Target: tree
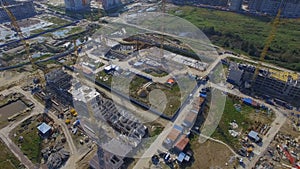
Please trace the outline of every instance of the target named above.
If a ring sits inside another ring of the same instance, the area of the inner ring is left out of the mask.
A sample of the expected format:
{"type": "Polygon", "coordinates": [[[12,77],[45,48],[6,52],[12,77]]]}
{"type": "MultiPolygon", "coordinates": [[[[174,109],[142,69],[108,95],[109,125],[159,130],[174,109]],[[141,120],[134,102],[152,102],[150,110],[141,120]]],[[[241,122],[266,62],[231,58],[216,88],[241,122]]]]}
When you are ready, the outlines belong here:
{"type": "Polygon", "coordinates": [[[249,42],[247,41],[243,41],[241,45],[241,50],[246,51],[244,52],[248,52],[249,48],[249,42]]]}
{"type": "Polygon", "coordinates": [[[228,39],[224,42],[223,46],[226,47],[230,47],[230,43],[228,39]]]}

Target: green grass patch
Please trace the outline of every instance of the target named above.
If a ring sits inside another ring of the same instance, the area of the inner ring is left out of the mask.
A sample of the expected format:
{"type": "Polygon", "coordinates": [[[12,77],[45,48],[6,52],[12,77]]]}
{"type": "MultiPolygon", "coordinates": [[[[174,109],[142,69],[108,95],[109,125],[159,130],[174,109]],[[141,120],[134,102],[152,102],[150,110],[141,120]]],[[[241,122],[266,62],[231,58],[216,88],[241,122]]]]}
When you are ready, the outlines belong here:
{"type": "Polygon", "coordinates": [[[30,34],[36,34],[46,31],[44,29],[40,28],[41,29],[37,29],[30,31],[30,34]]]}
{"type": "Polygon", "coordinates": [[[134,93],[145,84],[149,82],[149,81],[144,78],[137,76],[136,76],[131,80],[130,85],[130,90],[132,94],[134,93]]]}
{"type": "Polygon", "coordinates": [[[109,86],[111,86],[112,79],[112,75],[108,74],[104,71],[100,71],[96,76],[96,80],[105,84],[109,86]]]}
{"type": "Polygon", "coordinates": [[[224,111],[220,122],[216,130],[213,134],[212,137],[222,141],[226,143],[230,146],[235,150],[237,150],[242,146],[239,142],[239,140],[240,136],[236,137],[236,138],[230,135],[229,131],[232,127],[228,124],[235,120],[239,126],[235,131],[243,133],[247,131],[251,130],[256,121],[261,122],[265,124],[270,124],[273,120],[273,116],[267,116],[266,112],[264,111],[257,113],[255,108],[243,104],[242,105],[240,101],[229,97],[227,97],[227,98],[224,111]],[[240,112],[235,109],[234,104],[241,104],[241,108],[242,107],[240,112]]]}
{"type": "Polygon", "coordinates": [[[67,35],[70,35],[82,32],[83,31],[85,30],[81,27],[73,27],[68,31],[67,35]]]}
{"type": "Polygon", "coordinates": [[[115,75],[114,80],[112,75],[108,74],[104,71],[100,71],[96,76],[96,80],[105,84],[114,89],[119,91],[125,94],[129,94],[133,98],[140,102],[145,104],[149,106],[153,106],[153,108],[157,108],[157,105],[151,105],[149,98],[150,91],[159,90],[166,96],[166,102],[161,104],[165,104],[166,106],[163,112],[166,115],[172,117],[186,97],[187,97],[195,86],[195,82],[185,76],[178,77],[178,81],[180,82],[180,85],[176,84],[170,86],[166,84],[157,83],[153,83],[145,88],[142,87],[150,81],[145,78],[134,75],[124,75],[126,74],[119,75],[115,75]]]}
{"type": "MultiPolygon", "coordinates": [[[[169,13],[173,14],[186,19],[202,30],[214,44],[218,45],[230,50],[247,55],[251,56],[258,59],[272,28],[272,24],[271,23],[273,19],[269,17],[251,16],[230,12],[199,8],[188,6],[183,6],[170,10],[169,13]]],[[[285,19],[281,18],[274,40],[271,44],[270,48],[265,59],[269,62],[294,70],[300,71],[300,41],[296,38],[300,36],[299,26],[300,28],[300,19],[285,19]]]]}
{"type": "Polygon", "coordinates": [[[42,138],[38,135],[37,124],[35,121],[26,120],[21,124],[22,125],[17,127],[16,132],[15,132],[17,136],[12,139],[15,143],[16,144],[20,146],[21,150],[32,162],[36,164],[40,163],[41,158],[42,138]],[[24,140],[20,142],[19,139],[21,135],[24,139],[24,140]],[[26,127],[21,127],[23,126],[28,126],[26,127]]]}
{"type": "Polygon", "coordinates": [[[9,149],[1,139],[0,141],[0,147],[1,151],[0,156],[0,164],[1,168],[6,169],[10,169],[25,168],[20,162],[9,149]]]}
{"type": "Polygon", "coordinates": [[[166,71],[153,69],[149,68],[150,69],[146,69],[142,71],[144,72],[151,75],[155,77],[163,77],[168,75],[168,73],[166,71]]]}
{"type": "Polygon", "coordinates": [[[51,28],[55,28],[56,27],[65,25],[71,23],[70,21],[56,17],[52,16],[49,16],[41,18],[44,20],[52,23],[55,24],[54,27],[53,26],[53,25],[50,26],[51,28]]]}
{"type": "Polygon", "coordinates": [[[155,137],[157,136],[163,131],[164,127],[164,125],[163,127],[160,123],[154,122],[150,122],[145,124],[147,127],[148,128],[150,137],[155,137]]]}

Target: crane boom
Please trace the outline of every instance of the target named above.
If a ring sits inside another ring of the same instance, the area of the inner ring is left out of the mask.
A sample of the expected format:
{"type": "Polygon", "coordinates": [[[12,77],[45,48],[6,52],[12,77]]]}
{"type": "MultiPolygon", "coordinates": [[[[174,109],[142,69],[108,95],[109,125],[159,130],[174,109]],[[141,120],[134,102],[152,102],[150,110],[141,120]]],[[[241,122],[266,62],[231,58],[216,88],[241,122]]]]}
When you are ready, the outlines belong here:
{"type": "Polygon", "coordinates": [[[24,45],[26,53],[26,56],[30,61],[33,67],[34,69],[35,67],[35,65],[32,57],[30,56],[29,43],[26,41],[21,29],[18,24],[17,21],[16,17],[13,14],[10,10],[6,8],[5,3],[4,5],[2,1],[1,0],[1,5],[2,7],[9,17],[11,21],[11,23],[17,33],[17,34],[19,37],[19,38],[24,45]]]}
{"type": "Polygon", "coordinates": [[[279,9],[277,14],[273,22],[271,31],[267,39],[264,47],[260,56],[259,62],[257,67],[256,67],[252,81],[254,82],[256,79],[260,69],[262,65],[261,61],[262,62],[263,62],[270,46],[275,37],[275,33],[276,34],[279,23],[279,21],[281,13],[281,9],[279,9]]]}

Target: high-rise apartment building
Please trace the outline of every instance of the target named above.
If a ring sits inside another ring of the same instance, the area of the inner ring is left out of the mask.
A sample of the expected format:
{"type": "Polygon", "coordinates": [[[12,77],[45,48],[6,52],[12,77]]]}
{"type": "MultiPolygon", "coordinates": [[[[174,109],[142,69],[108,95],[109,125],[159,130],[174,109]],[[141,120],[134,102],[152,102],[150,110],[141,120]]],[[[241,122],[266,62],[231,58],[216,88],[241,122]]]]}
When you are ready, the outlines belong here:
{"type": "Polygon", "coordinates": [[[250,0],[249,3],[249,8],[250,12],[256,12],[265,13],[271,15],[276,15],[278,12],[280,8],[281,10],[281,16],[285,17],[289,17],[293,18],[300,17],[300,0],[250,0]]]}

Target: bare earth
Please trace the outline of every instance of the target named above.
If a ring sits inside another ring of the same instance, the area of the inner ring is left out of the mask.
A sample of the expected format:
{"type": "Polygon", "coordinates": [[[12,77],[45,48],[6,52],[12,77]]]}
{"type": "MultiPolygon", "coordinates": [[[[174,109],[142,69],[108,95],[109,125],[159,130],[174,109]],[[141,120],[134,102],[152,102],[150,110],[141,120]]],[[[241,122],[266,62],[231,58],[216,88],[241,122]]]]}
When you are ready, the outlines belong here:
{"type": "Polygon", "coordinates": [[[230,160],[230,158],[235,155],[225,146],[219,143],[209,140],[206,141],[206,142],[202,144],[194,142],[191,146],[194,153],[195,160],[191,167],[187,167],[190,169],[213,169],[222,168],[224,169],[229,168],[233,168],[233,164],[232,164],[228,166],[224,165],[230,160]]]}

